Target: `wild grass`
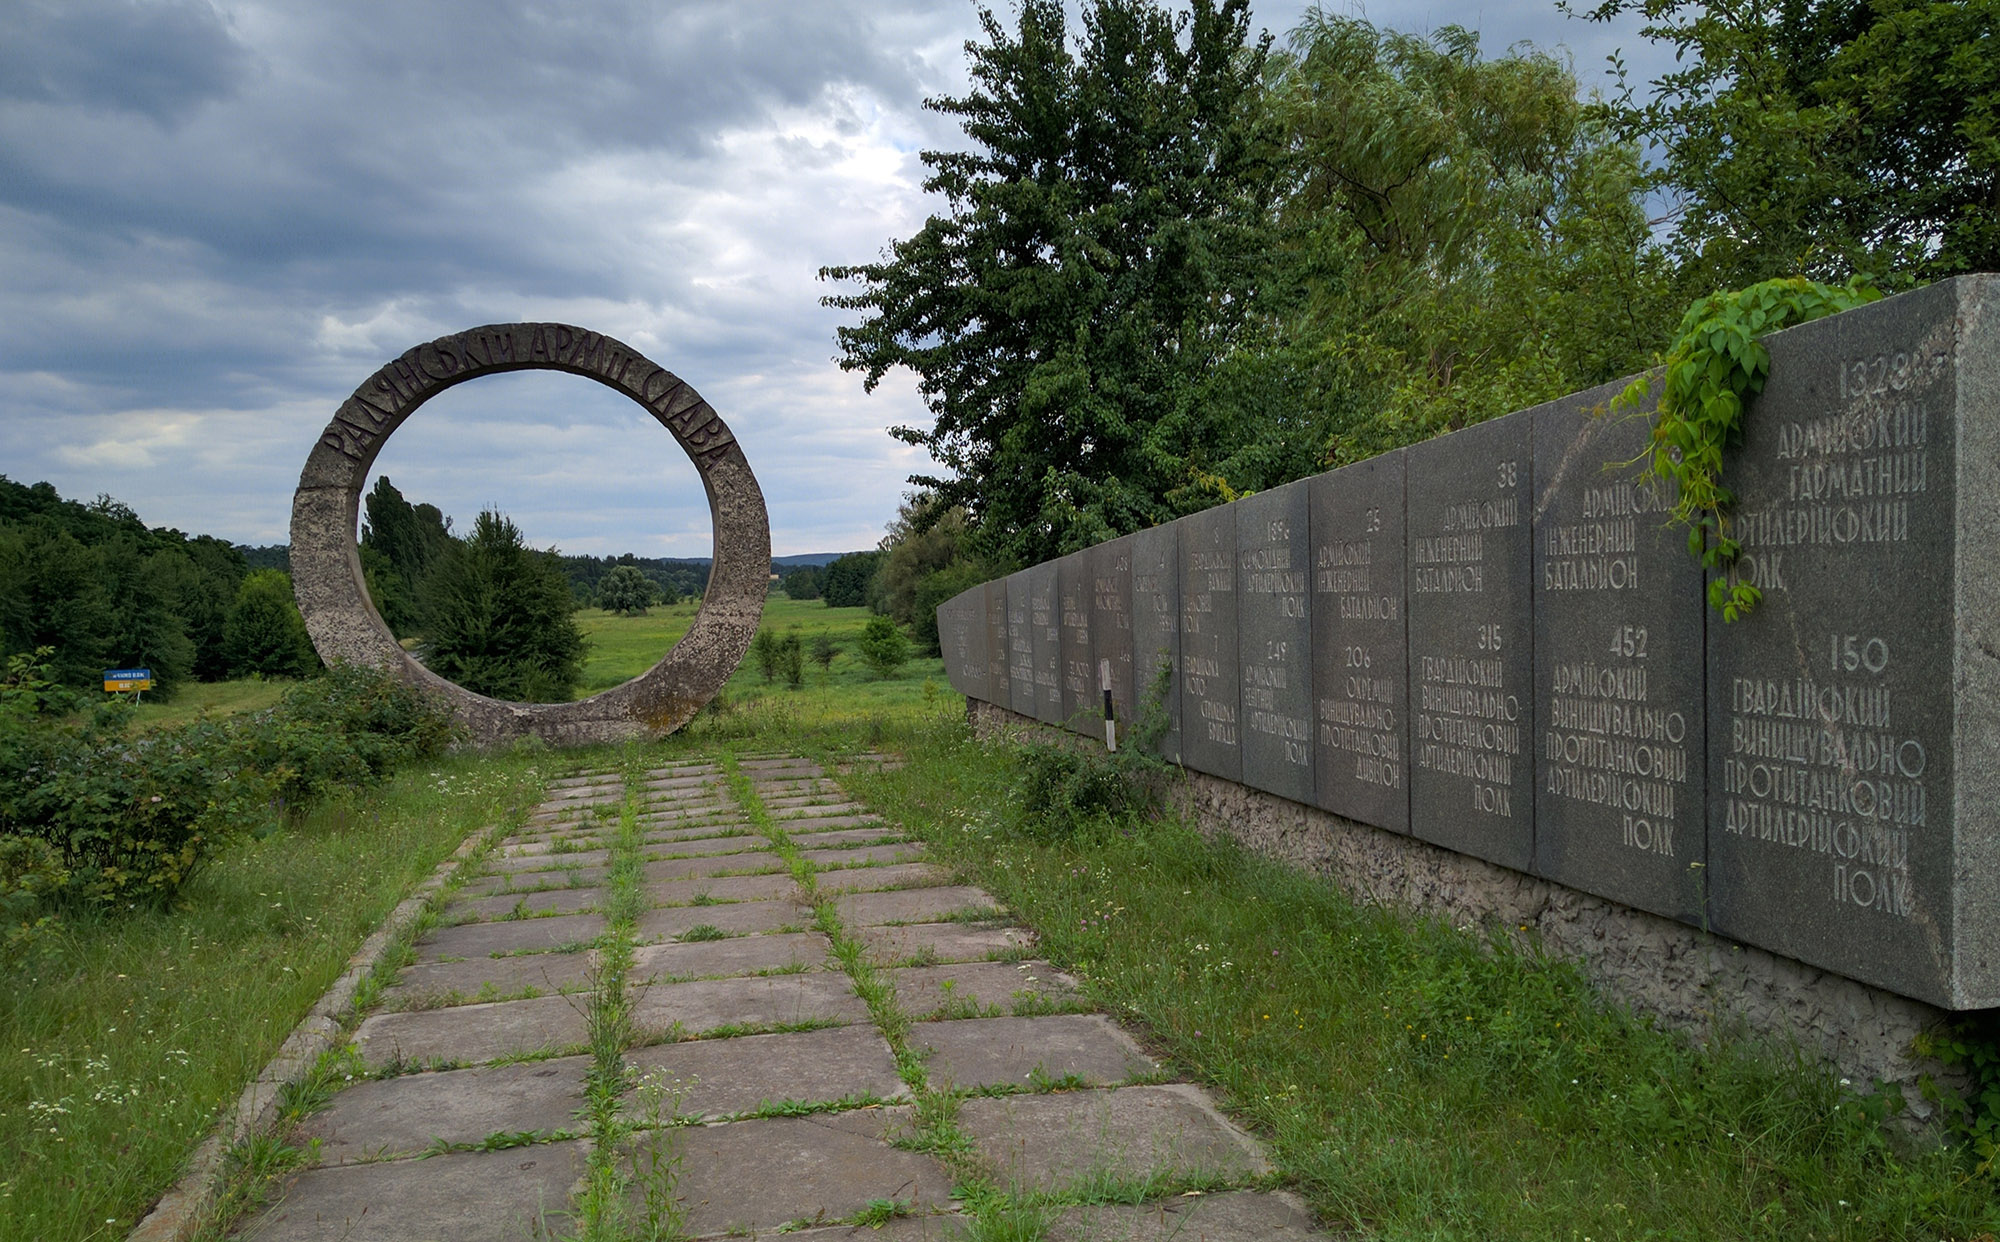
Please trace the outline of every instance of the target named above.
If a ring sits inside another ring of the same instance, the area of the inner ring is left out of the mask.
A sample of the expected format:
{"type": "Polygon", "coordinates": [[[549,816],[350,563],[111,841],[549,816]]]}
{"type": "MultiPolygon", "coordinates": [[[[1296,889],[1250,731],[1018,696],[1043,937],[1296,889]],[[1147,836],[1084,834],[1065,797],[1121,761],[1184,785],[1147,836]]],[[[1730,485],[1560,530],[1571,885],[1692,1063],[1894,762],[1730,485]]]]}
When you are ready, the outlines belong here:
{"type": "Polygon", "coordinates": [[[939,728],[899,772],[854,775],[845,783],[929,841],[936,856],[965,870],[1041,932],[1044,953],[1085,980],[1090,995],[1116,1013],[1144,1022],[1174,1064],[1215,1087],[1270,1144],[1274,1159],[1331,1227],[1383,1238],[1968,1239],[2000,1231],[1992,1181],[1973,1175],[1959,1153],[1901,1143],[1879,1123],[1884,1103],[1791,1052],[1715,1031],[1704,1049],[1599,1001],[1575,968],[1512,947],[1512,940],[1353,904],[1324,882],[1202,836],[1181,821],[1096,818],[1050,840],[1024,834],[1017,772],[1007,752],[973,743],[961,728],[939,728]]]}
{"type": "Polygon", "coordinates": [[[326,804],[293,825],[230,847],[167,908],[66,914],[64,931],[0,980],[0,1240],[45,1241],[122,1237],[179,1174],[182,1161],[335,978],[359,945],[412,886],[476,830],[523,813],[552,769],[548,757],[507,756],[440,760],[393,779],[380,789],[326,804]]]}
{"type": "Polygon", "coordinates": [[[275,707],[288,689],[297,683],[280,679],[245,679],[210,683],[184,683],[170,701],[162,702],[143,696],[137,705],[133,725],[136,730],[143,731],[187,723],[204,715],[223,716],[275,707]]]}

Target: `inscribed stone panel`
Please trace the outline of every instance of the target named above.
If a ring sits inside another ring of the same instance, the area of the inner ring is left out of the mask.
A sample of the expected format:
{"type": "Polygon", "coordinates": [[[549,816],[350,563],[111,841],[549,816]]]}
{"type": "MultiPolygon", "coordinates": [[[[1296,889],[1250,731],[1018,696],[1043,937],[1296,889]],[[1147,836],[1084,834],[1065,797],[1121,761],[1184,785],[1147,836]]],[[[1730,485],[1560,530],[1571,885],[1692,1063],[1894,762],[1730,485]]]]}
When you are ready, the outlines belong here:
{"type": "Polygon", "coordinates": [[[1404,543],[1405,452],[1397,450],[1309,480],[1313,589],[1312,614],[1317,804],[1337,814],[1397,832],[1409,832],[1408,753],[1408,648],[1404,543]]]}
{"type": "Polygon", "coordinates": [[[1061,638],[1057,565],[1053,562],[1044,562],[1023,571],[1027,584],[1033,667],[1033,713],[1037,719],[1049,724],[1061,724],[1063,719],[1061,676],[1061,638]]]}
{"type": "Polygon", "coordinates": [[[1229,780],[1241,780],[1239,664],[1236,580],[1236,505],[1230,503],[1177,520],[1181,614],[1180,663],[1183,712],[1182,760],[1188,767],[1229,780]]]}
{"type": "Polygon", "coordinates": [[[1531,610],[1531,530],[1532,418],[1524,412],[1489,421],[1407,449],[1407,566],[1412,704],[1411,826],[1416,836],[1521,871],[1532,865],[1534,796],[1531,610]]]}
{"type": "Polygon", "coordinates": [[[1008,639],[1006,579],[998,579],[984,584],[984,613],[986,632],[986,652],[988,663],[988,701],[1011,709],[1012,699],[1009,678],[1009,644],[1008,639]]]}
{"type": "Polygon", "coordinates": [[[1310,543],[1307,481],[1302,480],[1236,501],[1238,614],[1241,715],[1242,782],[1252,787],[1300,802],[1313,801],[1312,663],[1309,577],[1310,543]]]}
{"type": "Polygon", "coordinates": [[[959,693],[981,700],[988,699],[985,603],[984,585],[968,590],[938,606],[937,617],[941,652],[945,663],[948,680],[959,693]]]}
{"type": "Polygon", "coordinates": [[[1681,921],[1700,923],[1706,859],[1705,810],[1703,587],[1699,565],[1687,552],[1684,531],[1667,525],[1674,485],[1650,471],[1651,418],[1605,412],[1622,385],[1609,385],[1535,408],[1534,524],[1536,764],[1535,870],[1570,886],[1681,921]]]}
{"type": "Polygon", "coordinates": [[[1031,623],[1030,591],[1028,570],[1011,574],[1006,580],[1006,625],[1008,640],[1009,705],[1014,712],[1031,717],[1036,716],[1035,657],[1034,627],[1031,623]]]}
{"type": "Polygon", "coordinates": [[[1072,730],[1102,739],[1102,695],[1098,691],[1091,630],[1091,582],[1088,550],[1065,556],[1056,561],[1057,578],[1062,721],[1072,730]]]}
{"type": "Polygon", "coordinates": [[[1995,351],[1991,278],[1962,278],[1770,337],[1770,382],[1745,419],[1745,442],[1726,464],[1725,481],[1740,498],[1731,529],[1744,548],[1735,572],[1763,590],[1762,603],[1743,621],[1709,624],[1710,910],[1714,929],[1851,977],[1952,1008],[2000,1004],[2000,934],[1995,925],[1995,634],[1995,351]]]}
{"type": "MultiPolygon", "coordinates": [[[[1093,678],[1100,678],[1108,668],[1119,745],[1123,746],[1126,734],[1137,718],[1133,661],[1132,598],[1132,559],[1136,537],[1126,536],[1095,546],[1087,554],[1091,578],[1091,629],[1094,655],[1093,678]]],[[[1101,680],[1092,683],[1101,689],[1101,680]]]]}
{"type": "Polygon", "coordinates": [[[1141,703],[1154,685],[1163,662],[1169,669],[1164,707],[1168,728],[1160,743],[1162,756],[1171,762],[1182,761],[1182,707],[1179,628],[1180,618],[1178,526],[1171,524],[1140,531],[1132,535],[1132,641],[1135,695],[1141,703]]]}

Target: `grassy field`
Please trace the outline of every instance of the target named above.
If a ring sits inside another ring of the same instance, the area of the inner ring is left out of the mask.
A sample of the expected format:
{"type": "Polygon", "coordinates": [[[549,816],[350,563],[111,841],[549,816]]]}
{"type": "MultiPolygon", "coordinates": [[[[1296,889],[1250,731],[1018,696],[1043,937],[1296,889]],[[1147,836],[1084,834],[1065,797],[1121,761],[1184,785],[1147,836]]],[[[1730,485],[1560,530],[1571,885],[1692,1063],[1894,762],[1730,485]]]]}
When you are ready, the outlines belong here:
{"type": "Polygon", "coordinates": [[[205,714],[225,715],[274,707],[292,682],[281,680],[237,680],[217,683],[189,683],[182,686],[170,701],[162,703],[143,698],[136,706],[135,728],[145,730],[187,723],[205,714]]]}

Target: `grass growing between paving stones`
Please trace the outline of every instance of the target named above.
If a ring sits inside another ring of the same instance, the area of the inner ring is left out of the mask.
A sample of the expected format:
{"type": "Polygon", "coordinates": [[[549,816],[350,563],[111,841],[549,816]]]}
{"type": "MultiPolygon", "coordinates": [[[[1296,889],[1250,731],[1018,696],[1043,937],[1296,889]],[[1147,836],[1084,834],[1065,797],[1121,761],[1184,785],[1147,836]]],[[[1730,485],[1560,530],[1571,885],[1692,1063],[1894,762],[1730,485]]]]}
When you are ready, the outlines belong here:
{"type": "MultiPolygon", "coordinates": [[[[1577,971],[1495,937],[1353,904],[1323,882],[1200,835],[1176,819],[1097,818],[1052,841],[1022,834],[1019,760],[1009,748],[976,744],[957,726],[912,747],[902,771],[850,777],[848,787],[929,841],[935,856],[962,869],[1040,930],[1045,955],[1078,974],[1105,1006],[1148,1023],[1164,1051],[1200,1078],[1221,1088],[1327,1223],[1376,1237],[1972,1239],[2000,1230],[1994,1186],[1955,1151],[1908,1146],[1881,1126],[1884,1103],[1794,1056],[1718,1032],[1705,1051],[1598,1001],[1577,971]]],[[[1006,1213],[1044,1204],[1019,1198],[994,1210],[991,1230],[1004,1230],[1006,1213]]]]}
{"type": "Polygon", "coordinates": [[[36,956],[9,968],[0,1002],[0,1240],[46,1241],[122,1237],[180,1173],[182,1162],[335,978],[358,946],[412,886],[480,827],[519,820],[551,771],[546,755],[443,759],[343,801],[332,802],[262,839],[246,839],[222,854],[166,910],[129,910],[110,917],[68,914],[65,929],[36,956]]]}

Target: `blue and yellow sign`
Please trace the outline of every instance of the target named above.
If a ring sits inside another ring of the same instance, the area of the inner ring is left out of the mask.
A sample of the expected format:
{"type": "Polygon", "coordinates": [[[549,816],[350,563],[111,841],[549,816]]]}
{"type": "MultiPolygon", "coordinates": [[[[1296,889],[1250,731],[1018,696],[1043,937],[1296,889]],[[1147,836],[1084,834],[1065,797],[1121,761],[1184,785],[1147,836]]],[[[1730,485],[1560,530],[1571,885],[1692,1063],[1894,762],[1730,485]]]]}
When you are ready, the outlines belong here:
{"type": "Polygon", "coordinates": [[[115,693],[134,693],[153,689],[153,672],[150,668],[106,670],[103,676],[105,691],[115,693]]]}

